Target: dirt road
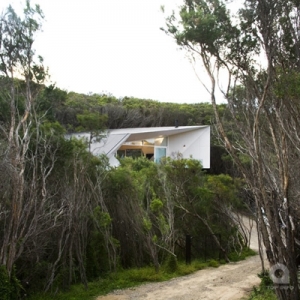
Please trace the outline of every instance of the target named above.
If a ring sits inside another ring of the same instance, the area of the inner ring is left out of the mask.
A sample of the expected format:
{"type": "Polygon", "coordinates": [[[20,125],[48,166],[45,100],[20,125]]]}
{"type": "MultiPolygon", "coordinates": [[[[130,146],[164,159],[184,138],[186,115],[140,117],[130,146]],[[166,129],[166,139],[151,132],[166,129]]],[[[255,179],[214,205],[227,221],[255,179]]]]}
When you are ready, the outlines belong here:
{"type": "MultiPolygon", "coordinates": [[[[202,270],[187,276],[176,278],[166,282],[145,284],[141,286],[134,288],[115,291],[107,296],[100,296],[96,300],[127,300],[131,299],[164,300],[168,299],[177,300],[196,300],[200,299],[211,300],[236,300],[241,299],[247,296],[255,285],[259,284],[260,280],[257,275],[261,270],[260,257],[257,255],[240,262],[223,265],[218,268],[211,268],[202,270]]],[[[251,248],[258,251],[258,245],[256,229],[253,227],[251,242],[251,248]]]]}

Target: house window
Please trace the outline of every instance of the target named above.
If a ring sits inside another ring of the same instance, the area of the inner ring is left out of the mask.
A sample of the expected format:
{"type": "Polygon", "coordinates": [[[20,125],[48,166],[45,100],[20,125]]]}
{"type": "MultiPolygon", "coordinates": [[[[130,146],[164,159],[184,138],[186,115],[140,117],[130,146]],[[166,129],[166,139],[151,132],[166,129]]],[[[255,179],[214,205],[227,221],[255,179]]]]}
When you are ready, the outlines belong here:
{"type": "Polygon", "coordinates": [[[124,143],[121,147],[117,152],[117,156],[120,158],[125,157],[131,157],[135,158],[139,157],[144,156],[151,160],[153,160],[157,163],[161,162],[161,158],[166,157],[168,142],[168,137],[158,136],[160,137],[154,138],[145,139],[143,140],[131,141],[124,143]]]}
{"type": "Polygon", "coordinates": [[[159,137],[161,138],[156,138],[155,141],[155,146],[168,146],[168,137],[159,137]]]}
{"type": "Polygon", "coordinates": [[[160,162],[163,157],[166,157],[166,148],[164,147],[155,147],[154,157],[154,161],[157,163],[161,163],[160,162]]]}
{"type": "Polygon", "coordinates": [[[123,150],[118,150],[117,152],[117,156],[121,158],[127,157],[138,158],[136,157],[141,157],[142,155],[142,150],[140,149],[127,149],[123,150]]]}
{"type": "Polygon", "coordinates": [[[140,149],[126,149],[126,157],[130,157],[134,158],[141,157],[142,155],[142,150],[140,149]]]}
{"type": "Polygon", "coordinates": [[[117,156],[120,158],[124,158],[126,155],[126,150],[118,150],[117,152],[117,156]]]}
{"type": "Polygon", "coordinates": [[[146,139],[148,140],[143,140],[142,142],[144,147],[145,146],[154,146],[155,141],[153,140],[155,139],[146,139]]]}

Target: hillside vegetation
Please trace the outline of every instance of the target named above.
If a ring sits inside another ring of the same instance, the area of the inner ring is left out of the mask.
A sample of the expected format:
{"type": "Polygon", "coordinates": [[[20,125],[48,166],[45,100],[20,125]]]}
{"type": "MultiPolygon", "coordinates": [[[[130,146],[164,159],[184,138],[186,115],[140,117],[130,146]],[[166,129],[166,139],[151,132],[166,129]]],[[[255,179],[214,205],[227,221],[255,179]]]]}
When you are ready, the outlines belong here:
{"type": "MultiPolygon", "coordinates": [[[[78,131],[100,132],[106,128],[115,128],[149,126],[173,126],[176,119],[180,126],[202,124],[215,126],[211,104],[173,104],[127,97],[118,99],[111,95],[85,95],[64,91],[54,86],[45,86],[44,82],[48,75],[41,57],[36,56],[33,47],[35,33],[39,31],[43,16],[39,6],[32,7],[28,1],[24,14],[19,17],[11,7],[0,18],[0,74],[0,284],[0,299],[18,299],[22,294],[40,292],[54,293],[69,288],[72,284],[81,283],[88,289],[88,282],[108,275],[121,269],[151,266],[157,273],[163,265],[168,264],[172,273],[178,260],[184,260],[186,234],[203,238],[198,242],[200,249],[204,237],[209,236],[212,246],[209,251],[196,251],[193,257],[204,260],[215,258],[229,262],[231,255],[239,256],[249,245],[248,232],[239,232],[233,211],[249,209],[252,197],[243,191],[244,181],[222,173],[238,174],[232,166],[230,159],[222,160],[225,152],[218,145],[217,135],[213,135],[215,167],[208,174],[204,172],[199,162],[193,159],[167,158],[158,165],[142,157],[138,159],[122,159],[120,168],[110,168],[106,156],[96,157],[89,153],[87,145],[82,141],[65,139],[65,134],[78,131]]],[[[218,109],[231,130],[226,105],[219,105],[218,109]]],[[[245,164],[249,163],[245,157],[245,164]]]]}
{"type": "Polygon", "coordinates": [[[23,80],[12,80],[2,77],[0,83],[2,87],[0,102],[1,108],[1,180],[0,194],[1,200],[1,246],[2,277],[5,283],[0,291],[7,294],[8,299],[12,299],[25,288],[26,292],[53,291],[64,289],[75,283],[82,282],[87,288],[88,282],[120,269],[152,266],[157,272],[172,256],[176,260],[185,260],[185,235],[204,236],[219,234],[223,241],[215,240],[214,252],[200,252],[192,257],[200,259],[218,258],[221,251],[224,262],[232,251],[239,253],[248,246],[247,236],[239,236],[231,214],[232,209],[245,209],[245,204],[240,201],[243,182],[221,174],[227,164],[220,159],[224,152],[219,147],[215,147],[221,165],[217,166],[218,172],[209,175],[203,171],[199,162],[192,159],[166,159],[159,166],[143,157],[137,159],[125,158],[118,169],[108,167],[106,156],[95,157],[88,152],[88,146],[81,141],[64,139],[67,132],[84,131],[100,132],[106,128],[116,128],[138,126],[174,126],[174,116],[182,125],[214,123],[210,104],[183,104],[161,103],[149,100],[127,98],[119,100],[112,96],[102,95],[84,95],[63,91],[55,87],[30,82],[30,89],[34,95],[34,103],[26,121],[27,127],[25,131],[22,122],[26,113],[26,86],[23,80]],[[17,91],[15,105],[15,120],[12,124],[8,94],[10,87],[17,91]],[[12,127],[14,136],[10,139],[9,132],[12,127]],[[13,242],[16,250],[10,249],[13,242]]]}
{"type": "Polygon", "coordinates": [[[48,74],[41,57],[36,55],[33,47],[36,33],[40,30],[43,16],[40,6],[32,7],[28,1],[23,15],[18,15],[11,6],[0,18],[0,288],[1,299],[19,299],[22,294],[44,292],[52,296],[79,283],[89,289],[89,282],[116,276],[122,270],[145,268],[154,277],[163,269],[167,274],[178,273],[178,261],[184,261],[186,236],[193,236],[192,258],[213,265],[238,259],[248,252],[249,232],[242,227],[237,212],[249,213],[257,220],[270,263],[284,262],[289,268],[294,291],[276,290],[277,296],[283,299],[298,299],[296,258],[299,253],[299,186],[297,181],[299,170],[299,125],[298,118],[299,54],[292,45],[294,40],[287,32],[295,27],[286,27],[280,16],[297,14],[298,6],[292,1],[288,1],[289,7],[279,1],[274,9],[264,0],[265,7],[251,0],[241,13],[240,24],[232,25],[224,5],[218,1],[185,1],[180,14],[181,21],[177,24],[175,16],[168,17],[165,31],[174,37],[179,45],[200,54],[212,83],[211,96],[212,103],[187,104],[161,103],[157,101],[130,97],[118,99],[112,95],[100,94],[85,95],[62,90],[58,87],[45,85],[48,74]],[[111,169],[105,156],[93,157],[84,141],[65,139],[66,134],[85,131],[100,137],[103,130],[130,127],[172,126],[211,125],[212,131],[211,169],[204,172],[199,161],[178,156],[164,159],[159,165],[143,157],[120,159],[120,167],[111,169]],[[215,89],[221,67],[226,69],[234,79],[224,94],[228,104],[216,105],[215,89]],[[252,59],[262,49],[267,49],[268,69],[256,69],[252,59]],[[283,27],[276,33],[275,26],[264,23],[265,19],[283,27]],[[283,48],[275,46],[281,33],[283,48]],[[276,53],[270,48],[283,50],[276,53]]]}

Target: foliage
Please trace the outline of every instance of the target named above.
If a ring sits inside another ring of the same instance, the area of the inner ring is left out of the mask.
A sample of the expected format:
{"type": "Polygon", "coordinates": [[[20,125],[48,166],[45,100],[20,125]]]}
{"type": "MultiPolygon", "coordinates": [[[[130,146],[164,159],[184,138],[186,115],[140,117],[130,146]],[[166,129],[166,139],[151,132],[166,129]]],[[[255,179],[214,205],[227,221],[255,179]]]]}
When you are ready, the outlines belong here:
{"type": "MultiPolygon", "coordinates": [[[[54,117],[69,131],[82,130],[79,128],[86,128],[80,120],[81,116],[93,115],[93,120],[100,119],[100,125],[93,124],[93,129],[104,127],[112,129],[119,128],[168,126],[174,126],[177,119],[179,126],[194,125],[213,124],[214,120],[212,107],[209,103],[189,104],[165,103],[152,100],[132,98],[128,97],[121,99],[116,99],[113,95],[99,94],[93,94],[87,95],[71,92],[67,94],[57,88],[51,87],[45,89],[45,94],[54,102],[42,102],[48,104],[49,114],[53,111],[52,118],[54,117]]],[[[220,104],[220,110],[224,112],[225,106],[220,104]]]]}
{"type": "Polygon", "coordinates": [[[199,162],[191,159],[174,159],[168,158],[158,165],[144,158],[133,159],[128,157],[120,160],[121,166],[116,169],[112,169],[107,172],[106,179],[103,184],[103,191],[112,220],[112,225],[114,229],[114,235],[120,242],[120,253],[121,263],[123,267],[141,266],[150,262],[157,266],[175,255],[183,256],[182,249],[175,247],[175,242],[182,239],[186,234],[206,236],[217,233],[222,235],[223,244],[215,247],[224,247],[225,252],[231,248],[226,243],[227,239],[235,244],[236,226],[225,213],[241,207],[238,195],[241,184],[238,180],[233,181],[231,177],[227,175],[207,176],[203,171],[199,162]]]}
{"type": "Polygon", "coordinates": [[[260,287],[254,287],[254,288],[249,298],[249,300],[273,300],[277,299],[277,298],[273,289],[272,290],[273,284],[273,283],[269,276],[268,272],[263,272],[257,275],[261,278],[261,282],[259,286],[260,287]]]}
{"type": "Polygon", "coordinates": [[[81,114],[77,114],[77,119],[80,125],[81,126],[75,130],[82,132],[83,131],[89,131],[87,132],[99,130],[104,127],[107,117],[98,113],[94,113],[89,111],[85,111],[81,114]]]}
{"type": "Polygon", "coordinates": [[[274,7],[270,1],[264,0],[260,1],[246,0],[234,16],[230,10],[226,0],[185,0],[178,15],[173,14],[166,19],[166,33],[172,36],[179,45],[186,50],[194,60],[199,59],[210,80],[206,87],[210,93],[218,134],[236,167],[245,181],[246,187],[255,201],[257,219],[268,258],[271,265],[284,261],[290,273],[291,283],[295,288],[291,291],[277,289],[276,293],[279,299],[299,299],[296,259],[300,246],[298,233],[300,224],[299,205],[298,197],[299,187],[297,180],[299,176],[299,116],[300,112],[298,88],[300,59],[299,42],[299,3],[294,1],[277,1],[274,7]],[[220,114],[217,103],[220,91],[225,98],[231,119],[226,123],[220,114]]]}
{"type": "Polygon", "coordinates": [[[178,264],[177,257],[174,255],[168,255],[167,259],[166,260],[164,270],[168,272],[169,273],[173,273],[177,271],[179,267],[178,264]]]}
{"type": "Polygon", "coordinates": [[[219,262],[215,260],[211,259],[213,260],[209,260],[208,263],[210,267],[214,267],[215,268],[219,267],[219,262]]]}
{"type": "Polygon", "coordinates": [[[250,256],[253,256],[258,254],[250,248],[245,248],[239,253],[235,252],[235,251],[230,253],[228,256],[229,256],[230,261],[235,262],[243,260],[250,256]]]}
{"type": "MultiPolygon", "coordinates": [[[[19,286],[17,278],[29,284],[24,292],[39,292],[58,293],[57,299],[67,297],[59,292],[71,288],[71,294],[82,299],[96,293],[123,286],[131,286],[137,282],[161,280],[188,273],[208,265],[198,261],[186,267],[176,259],[183,256],[183,241],[185,234],[223,234],[223,243],[217,246],[227,252],[231,249],[225,242],[230,238],[236,244],[237,225],[225,214],[240,207],[238,194],[243,183],[221,173],[225,168],[216,168],[208,177],[203,170],[200,162],[192,159],[168,158],[158,166],[145,158],[120,160],[120,168],[110,168],[106,156],[94,157],[87,149],[87,145],[82,141],[66,138],[65,134],[81,130],[90,132],[89,147],[94,139],[101,139],[104,127],[112,128],[152,126],[173,126],[176,119],[180,125],[214,124],[213,108],[209,103],[191,104],[162,103],[152,100],[146,100],[129,97],[118,99],[111,95],[97,94],[87,95],[64,91],[53,85],[47,86],[42,84],[48,74],[41,57],[36,56],[32,47],[36,33],[40,28],[43,15],[39,7],[32,8],[27,0],[24,15],[20,16],[10,7],[0,18],[0,54],[1,58],[0,71],[0,201],[0,261],[3,265],[0,274],[2,282],[0,288],[4,289],[1,294],[13,298],[17,297],[19,286]],[[80,282],[87,290],[88,282],[97,278],[98,282],[91,283],[88,290],[83,291],[81,287],[72,285],[80,282]]],[[[226,117],[227,107],[221,104],[218,111],[226,117]]],[[[217,136],[213,141],[217,145],[217,136]]]]}
{"type": "MultiPolygon", "coordinates": [[[[74,299],[75,300],[91,300],[100,295],[104,295],[114,290],[119,289],[137,286],[143,283],[152,282],[159,282],[168,280],[180,276],[184,276],[203,269],[210,267],[212,263],[217,268],[217,262],[206,262],[199,260],[194,260],[190,265],[186,265],[185,262],[177,261],[176,271],[168,270],[168,266],[164,267],[157,273],[154,268],[150,266],[139,268],[133,268],[119,271],[98,279],[89,283],[89,289],[85,289],[83,285],[72,285],[69,291],[59,292],[55,295],[55,299],[60,300],[74,299]]],[[[53,299],[53,295],[47,294],[40,294],[36,293],[28,298],[30,300],[47,300],[53,299]]]]}
{"type": "Polygon", "coordinates": [[[3,300],[11,300],[18,299],[20,295],[21,289],[22,287],[19,281],[16,277],[15,270],[10,277],[4,265],[3,264],[0,268],[0,299],[3,300]]]}

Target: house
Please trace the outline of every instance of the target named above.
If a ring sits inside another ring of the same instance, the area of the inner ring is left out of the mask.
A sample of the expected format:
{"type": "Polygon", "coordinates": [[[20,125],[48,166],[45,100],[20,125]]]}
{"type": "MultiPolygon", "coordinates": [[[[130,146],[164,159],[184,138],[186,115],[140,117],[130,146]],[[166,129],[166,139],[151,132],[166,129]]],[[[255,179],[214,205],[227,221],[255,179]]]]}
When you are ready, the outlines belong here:
{"type": "MultiPolygon", "coordinates": [[[[100,141],[95,140],[91,143],[90,148],[91,152],[95,155],[106,154],[112,166],[118,166],[120,161],[115,157],[133,157],[144,156],[158,163],[162,157],[174,157],[179,154],[184,158],[193,158],[201,161],[203,168],[210,168],[210,126],[182,126],[180,127],[164,127],[130,128],[108,130],[100,141]]],[[[75,134],[79,138],[89,137],[89,133],[75,134]]]]}

